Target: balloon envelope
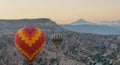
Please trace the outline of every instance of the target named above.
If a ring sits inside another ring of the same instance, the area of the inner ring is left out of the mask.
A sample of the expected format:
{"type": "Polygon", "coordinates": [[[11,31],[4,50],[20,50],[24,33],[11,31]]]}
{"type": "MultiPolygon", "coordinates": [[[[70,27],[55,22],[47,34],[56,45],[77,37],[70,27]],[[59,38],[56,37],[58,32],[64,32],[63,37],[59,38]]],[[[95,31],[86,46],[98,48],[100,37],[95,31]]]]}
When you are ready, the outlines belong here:
{"type": "Polygon", "coordinates": [[[62,34],[58,33],[55,33],[51,35],[51,40],[54,44],[56,48],[59,48],[60,45],[63,40],[63,38],[62,34]]]}
{"type": "Polygon", "coordinates": [[[28,27],[24,27],[17,31],[14,38],[15,44],[19,51],[26,57],[29,62],[33,62],[33,61],[38,53],[39,53],[39,50],[40,52],[43,47],[45,43],[45,36],[41,29],[40,29],[36,27],[30,26],[26,26],[28,27]]]}

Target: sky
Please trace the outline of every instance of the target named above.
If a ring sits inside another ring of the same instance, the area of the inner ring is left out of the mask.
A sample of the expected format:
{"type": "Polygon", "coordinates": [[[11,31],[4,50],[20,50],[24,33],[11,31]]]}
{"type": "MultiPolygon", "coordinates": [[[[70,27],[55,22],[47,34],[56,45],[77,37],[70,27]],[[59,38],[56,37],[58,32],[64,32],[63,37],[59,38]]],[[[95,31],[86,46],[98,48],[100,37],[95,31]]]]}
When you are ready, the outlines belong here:
{"type": "Polygon", "coordinates": [[[113,20],[120,20],[120,0],[0,0],[0,19],[13,19],[30,18],[30,19],[37,18],[49,18],[53,20],[54,21],[59,24],[63,24],[70,23],[82,18],[88,21],[97,22],[95,23],[106,20],[108,21],[109,19],[110,21],[113,20]]]}

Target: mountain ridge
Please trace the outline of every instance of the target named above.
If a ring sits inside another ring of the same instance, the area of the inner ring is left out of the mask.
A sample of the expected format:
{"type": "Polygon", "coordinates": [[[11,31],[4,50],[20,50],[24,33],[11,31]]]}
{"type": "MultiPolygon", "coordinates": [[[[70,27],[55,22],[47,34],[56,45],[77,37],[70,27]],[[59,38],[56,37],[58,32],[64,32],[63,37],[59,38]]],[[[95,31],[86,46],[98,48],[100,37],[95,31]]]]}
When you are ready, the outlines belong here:
{"type": "Polygon", "coordinates": [[[120,27],[118,23],[113,22],[111,23],[109,22],[105,23],[107,22],[101,23],[97,24],[99,23],[94,23],[83,20],[85,19],[81,19],[77,21],[76,21],[71,24],[60,25],[62,28],[70,30],[75,32],[82,33],[90,33],[94,34],[107,35],[120,35],[120,31],[119,33],[120,30],[120,27]]]}

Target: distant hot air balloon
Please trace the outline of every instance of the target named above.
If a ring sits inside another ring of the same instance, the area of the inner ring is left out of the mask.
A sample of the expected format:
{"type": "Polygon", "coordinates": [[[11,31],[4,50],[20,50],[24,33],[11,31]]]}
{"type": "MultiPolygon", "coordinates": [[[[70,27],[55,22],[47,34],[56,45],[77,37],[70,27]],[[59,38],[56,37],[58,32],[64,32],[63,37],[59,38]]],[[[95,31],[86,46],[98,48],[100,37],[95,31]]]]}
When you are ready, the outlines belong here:
{"type": "Polygon", "coordinates": [[[36,56],[43,47],[45,43],[45,36],[41,29],[38,28],[33,26],[28,26],[24,27],[17,31],[14,38],[15,44],[18,49],[27,59],[30,63],[32,63],[36,56]]]}
{"type": "Polygon", "coordinates": [[[62,34],[58,33],[55,33],[51,35],[51,40],[57,49],[58,49],[60,45],[63,40],[63,38],[62,34]]]}

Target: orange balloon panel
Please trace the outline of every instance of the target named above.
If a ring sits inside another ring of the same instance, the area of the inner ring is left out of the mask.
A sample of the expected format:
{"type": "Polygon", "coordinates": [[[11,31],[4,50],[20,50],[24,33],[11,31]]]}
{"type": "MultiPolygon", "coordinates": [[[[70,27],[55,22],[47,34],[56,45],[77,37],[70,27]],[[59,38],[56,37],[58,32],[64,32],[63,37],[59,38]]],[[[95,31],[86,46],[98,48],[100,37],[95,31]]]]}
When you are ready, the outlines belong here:
{"type": "Polygon", "coordinates": [[[33,61],[38,53],[39,53],[39,50],[40,52],[43,47],[45,43],[45,36],[43,32],[39,29],[36,27],[30,26],[26,26],[28,27],[25,27],[19,30],[18,31],[15,35],[14,42],[15,40],[15,44],[21,53],[26,57],[29,62],[33,62],[33,61]]]}

